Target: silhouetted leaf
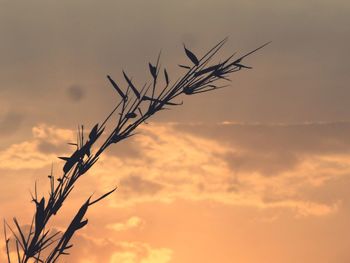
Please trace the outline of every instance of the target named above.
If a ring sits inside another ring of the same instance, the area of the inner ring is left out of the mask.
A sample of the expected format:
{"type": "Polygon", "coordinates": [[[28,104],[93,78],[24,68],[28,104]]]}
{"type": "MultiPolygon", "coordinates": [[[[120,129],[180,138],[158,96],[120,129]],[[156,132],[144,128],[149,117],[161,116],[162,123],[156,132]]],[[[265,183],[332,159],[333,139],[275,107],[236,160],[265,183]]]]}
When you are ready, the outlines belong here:
{"type": "Polygon", "coordinates": [[[252,69],[252,67],[246,66],[239,63],[234,63],[233,65],[240,68],[252,69]]]}
{"type": "Polygon", "coordinates": [[[76,230],[83,228],[86,224],[87,226],[88,220],[87,218],[86,220],[84,220],[80,222],[79,223],[77,226],[76,230]]]}
{"type": "MultiPolygon", "coordinates": [[[[138,110],[142,118],[144,118],[144,116],[140,108],[138,106],[138,110]]],[[[146,124],[149,124],[144,120],[142,121],[146,124]]]]}
{"type": "Polygon", "coordinates": [[[13,218],[15,224],[19,233],[20,233],[21,239],[22,240],[18,240],[17,238],[17,241],[21,244],[23,244],[23,246],[26,250],[27,246],[26,239],[25,240],[24,234],[16,218],[13,218]]]}
{"type": "Polygon", "coordinates": [[[123,70],[123,73],[124,77],[128,84],[131,88],[138,99],[140,99],[140,94],[139,92],[133,84],[129,78],[123,70]]]}
{"type": "Polygon", "coordinates": [[[157,68],[150,63],[149,64],[149,69],[151,74],[154,79],[154,81],[157,77],[157,68]]]}
{"type": "Polygon", "coordinates": [[[164,72],[166,84],[167,87],[169,84],[169,77],[166,69],[164,67],[164,72]]]}
{"type": "Polygon", "coordinates": [[[71,245],[68,245],[64,248],[67,249],[72,248],[73,247],[72,243],[71,245]]]}
{"type": "Polygon", "coordinates": [[[222,66],[222,64],[216,64],[218,65],[211,66],[202,70],[199,71],[194,74],[195,77],[200,76],[207,73],[212,72],[216,70],[222,66]]]}
{"type": "Polygon", "coordinates": [[[94,141],[96,139],[97,135],[98,128],[98,124],[96,124],[92,129],[90,132],[89,137],[90,140],[94,141]]]}
{"type": "Polygon", "coordinates": [[[184,65],[179,64],[178,66],[186,69],[191,69],[191,67],[184,65]]]}
{"type": "Polygon", "coordinates": [[[158,103],[162,103],[166,105],[172,105],[175,106],[184,104],[182,103],[174,103],[166,101],[160,100],[161,99],[151,98],[149,97],[145,95],[144,97],[143,95],[143,100],[153,101],[154,102],[158,103]]]}
{"type": "Polygon", "coordinates": [[[242,56],[230,64],[228,65],[231,66],[235,64],[239,63],[246,57],[252,54],[266,46],[271,43],[271,42],[272,41],[268,42],[251,51],[242,56]]]}
{"type": "Polygon", "coordinates": [[[113,193],[117,188],[116,186],[114,189],[106,193],[100,197],[93,201],[89,203],[89,207],[90,206],[96,203],[105,198],[109,195],[113,193]]]}
{"type": "Polygon", "coordinates": [[[44,222],[45,216],[44,210],[45,208],[45,201],[44,197],[43,197],[40,202],[36,205],[35,223],[36,233],[39,228],[41,228],[44,222]]]}
{"type": "Polygon", "coordinates": [[[16,239],[16,246],[17,258],[18,262],[21,262],[21,258],[18,244],[18,242],[16,239]]]}
{"type": "Polygon", "coordinates": [[[125,95],[116,83],[108,74],[107,77],[111,83],[112,85],[118,93],[122,98],[124,100],[126,99],[126,95],[125,95]]]}
{"type": "Polygon", "coordinates": [[[187,56],[192,62],[194,64],[197,66],[199,65],[199,61],[195,55],[193,54],[195,53],[193,53],[185,47],[185,44],[184,46],[185,52],[187,56]]]}

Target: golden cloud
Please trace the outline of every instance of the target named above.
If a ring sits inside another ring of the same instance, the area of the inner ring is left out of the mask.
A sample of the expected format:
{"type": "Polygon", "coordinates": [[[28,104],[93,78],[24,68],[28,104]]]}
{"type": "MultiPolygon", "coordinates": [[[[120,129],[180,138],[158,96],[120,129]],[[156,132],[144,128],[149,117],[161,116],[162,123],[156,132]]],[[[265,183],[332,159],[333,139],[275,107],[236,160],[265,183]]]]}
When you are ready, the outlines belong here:
{"type": "MultiPolygon", "coordinates": [[[[150,124],[139,128],[141,133],[132,140],[134,150],[125,155],[118,156],[116,151],[109,152],[100,159],[85,180],[86,184],[93,185],[98,192],[103,192],[115,185],[119,187],[117,193],[108,202],[111,207],[124,207],[139,203],[158,201],[167,203],[179,199],[196,200],[211,200],[225,204],[263,208],[276,207],[292,209],[298,215],[324,215],[336,212],[341,204],[341,196],[327,200],[316,199],[308,193],[312,191],[324,191],[323,187],[329,180],[341,178],[350,172],[350,164],[347,151],[336,146],[342,138],[332,141],[331,127],[323,124],[318,127],[308,127],[300,126],[301,131],[309,131],[313,142],[309,142],[310,147],[291,145],[289,149],[287,139],[296,140],[307,141],[307,135],[302,135],[293,125],[290,132],[285,126],[277,125],[276,130],[282,129],[279,141],[285,145],[269,144],[271,133],[276,134],[273,126],[249,125],[235,124],[232,130],[231,124],[219,124],[210,128],[218,130],[219,137],[210,137],[211,129],[200,125],[184,126],[173,124],[150,124]],[[300,154],[292,166],[286,165],[279,155],[284,148],[295,155],[300,154]],[[321,129],[319,139],[329,141],[322,146],[318,146],[314,134],[317,129],[321,129]],[[275,169],[272,177],[265,173],[270,170],[269,166],[280,166],[284,169],[275,169]],[[228,159],[228,155],[241,156],[239,161],[228,159]],[[135,151],[139,158],[129,158],[135,151]],[[242,170],[242,164],[246,161],[247,157],[247,165],[242,170]],[[267,168],[259,169],[254,168],[262,165],[267,168]],[[261,155],[266,157],[251,157],[261,155]]],[[[54,151],[49,154],[38,147],[42,142],[50,143],[68,154],[68,148],[59,147],[74,138],[74,132],[42,124],[33,128],[33,138],[18,144],[13,144],[0,153],[0,169],[39,169],[48,166],[53,159],[57,160],[54,151]]]]}
{"type": "Polygon", "coordinates": [[[136,228],[142,227],[145,223],[145,221],[141,218],[136,216],[132,216],[124,222],[120,222],[112,224],[107,225],[106,227],[115,231],[124,231],[136,228]]]}

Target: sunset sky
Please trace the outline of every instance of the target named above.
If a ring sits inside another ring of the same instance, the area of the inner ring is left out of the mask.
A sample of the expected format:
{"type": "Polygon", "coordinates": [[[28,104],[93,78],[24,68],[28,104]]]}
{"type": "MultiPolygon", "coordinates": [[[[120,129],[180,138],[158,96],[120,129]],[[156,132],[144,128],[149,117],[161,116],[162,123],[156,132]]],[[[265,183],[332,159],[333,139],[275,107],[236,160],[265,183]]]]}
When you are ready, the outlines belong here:
{"type": "MultiPolygon", "coordinates": [[[[162,65],[167,67],[172,81],[185,72],[176,65],[189,63],[183,51],[183,43],[199,56],[228,35],[229,39],[217,59],[222,59],[236,51],[243,54],[269,41],[273,42],[244,61],[254,69],[234,73],[229,87],[211,93],[184,97],[184,105],[158,114],[146,125],[139,126],[138,135],[112,147],[78,184],[63,210],[54,221],[55,230],[64,230],[74,213],[91,194],[98,196],[118,185],[117,191],[88,210],[89,223],[74,239],[71,254],[61,262],[94,263],[344,263],[350,262],[350,102],[350,51],[350,4],[348,0],[268,1],[228,0],[113,0],[74,0],[48,1],[0,0],[0,216],[10,221],[15,215],[23,225],[30,224],[34,208],[30,195],[36,181],[41,195],[48,192],[47,176],[53,163],[55,175],[61,175],[63,162],[56,157],[68,155],[73,150],[67,143],[75,139],[77,126],[81,123],[90,128],[110,112],[119,99],[106,77],[108,73],[119,83],[123,83],[122,70],[126,70],[138,85],[150,80],[147,62],[155,60],[162,49],[162,65]]],[[[0,262],[6,262],[3,237],[1,232],[0,262]]]]}

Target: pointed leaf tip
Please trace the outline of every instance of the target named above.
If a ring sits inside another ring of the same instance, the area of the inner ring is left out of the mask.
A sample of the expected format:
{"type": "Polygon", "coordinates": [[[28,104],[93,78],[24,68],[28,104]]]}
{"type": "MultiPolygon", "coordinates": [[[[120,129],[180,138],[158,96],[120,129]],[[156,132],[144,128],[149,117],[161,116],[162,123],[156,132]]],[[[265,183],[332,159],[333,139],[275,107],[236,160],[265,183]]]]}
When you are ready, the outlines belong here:
{"type": "Polygon", "coordinates": [[[193,63],[194,64],[197,66],[199,65],[199,61],[198,58],[193,54],[195,53],[193,53],[185,47],[185,44],[184,46],[185,52],[187,56],[193,63]]]}
{"type": "Polygon", "coordinates": [[[123,70],[123,74],[126,81],[131,88],[138,99],[140,99],[140,94],[139,92],[133,84],[129,78],[123,70]]]}
{"type": "Polygon", "coordinates": [[[189,69],[191,69],[191,67],[184,65],[179,64],[178,66],[182,68],[189,69]]]}
{"type": "Polygon", "coordinates": [[[164,74],[167,87],[169,84],[169,76],[166,69],[164,67],[164,74]]]}
{"type": "Polygon", "coordinates": [[[113,79],[108,75],[107,76],[108,80],[109,80],[114,88],[123,99],[125,100],[126,96],[119,87],[113,79]]]}
{"type": "Polygon", "coordinates": [[[154,79],[154,81],[157,77],[157,68],[150,63],[149,64],[149,69],[151,74],[154,79]]]}
{"type": "Polygon", "coordinates": [[[98,128],[98,124],[96,124],[92,129],[90,132],[89,137],[90,140],[95,140],[97,136],[98,128]]]}

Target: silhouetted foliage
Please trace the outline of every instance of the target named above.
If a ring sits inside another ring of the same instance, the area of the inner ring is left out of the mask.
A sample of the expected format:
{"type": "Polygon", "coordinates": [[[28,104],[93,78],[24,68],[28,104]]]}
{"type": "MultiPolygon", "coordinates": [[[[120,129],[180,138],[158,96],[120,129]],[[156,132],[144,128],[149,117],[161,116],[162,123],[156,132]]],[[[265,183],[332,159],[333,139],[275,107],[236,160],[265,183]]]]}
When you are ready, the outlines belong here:
{"type": "Polygon", "coordinates": [[[16,260],[20,263],[24,263],[30,261],[50,263],[55,262],[63,255],[67,255],[72,247],[71,240],[75,233],[89,222],[85,217],[89,207],[105,198],[114,192],[115,188],[91,202],[91,195],[77,212],[64,232],[56,232],[48,227],[49,220],[57,214],[74,188],[76,182],[83,175],[97,162],[101,154],[111,145],[134,135],[134,130],[153,115],[167,107],[180,105],[183,103],[174,101],[182,94],[191,95],[215,90],[227,86],[219,86],[216,82],[229,80],[228,75],[243,69],[252,68],[241,64],[242,60],[249,55],[264,47],[267,43],[252,51],[235,59],[233,54],[222,62],[210,65],[214,57],[228,39],[223,39],[199,59],[195,54],[184,46],[185,53],[193,65],[178,65],[188,70],[184,75],[171,85],[167,70],[164,68],[164,80],[160,81],[160,53],[155,66],[149,62],[149,69],[153,83],[147,84],[138,89],[130,77],[122,70],[123,76],[126,82],[126,89],[121,88],[108,74],[107,78],[121,99],[104,121],[100,124],[96,124],[88,134],[88,138],[84,139],[84,126],[78,129],[77,141],[69,144],[77,147],[69,157],[59,157],[64,163],[62,176],[55,178],[51,168],[51,173],[48,177],[50,181],[50,190],[48,196],[38,197],[36,184],[32,198],[35,208],[33,219],[28,234],[21,226],[17,219],[13,219],[15,230],[5,220],[4,224],[5,246],[9,263],[11,263],[9,243],[10,239],[7,234],[7,229],[11,232],[16,245],[16,260]],[[103,135],[107,135],[101,145],[94,152],[93,147],[103,135]],[[113,124],[111,130],[106,133],[105,129],[108,121],[113,124]],[[111,116],[117,115],[117,121],[113,123],[111,116]]]}

